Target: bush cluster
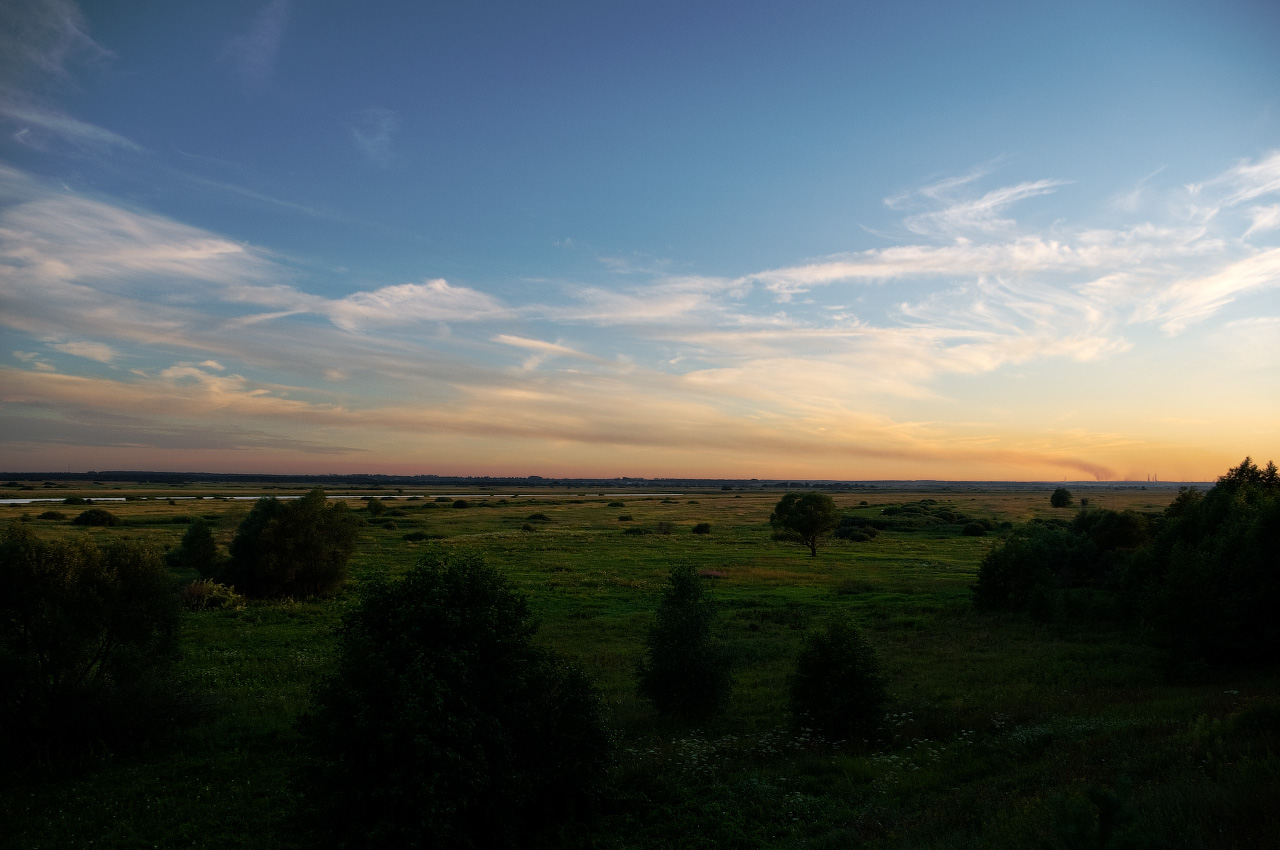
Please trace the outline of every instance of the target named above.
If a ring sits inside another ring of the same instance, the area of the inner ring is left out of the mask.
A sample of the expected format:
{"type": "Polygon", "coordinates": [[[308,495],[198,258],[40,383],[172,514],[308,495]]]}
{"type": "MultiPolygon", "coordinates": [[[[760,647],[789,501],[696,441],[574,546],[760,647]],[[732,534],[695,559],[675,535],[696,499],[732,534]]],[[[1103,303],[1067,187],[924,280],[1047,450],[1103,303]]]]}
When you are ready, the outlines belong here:
{"type": "Polygon", "coordinates": [[[86,536],[44,541],[26,527],[11,525],[0,534],[0,682],[0,766],[61,759],[94,746],[128,747],[169,722],[181,710],[181,701],[168,676],[175,649],[179,606],[172,582],[158,550],[137,541],[116,541],[103,548],[86,536]]]}
{"type": "Polygon", "coordinates": [[[1226,473],[1207,494],[1186,488],[1161,515],[1081,508],[1072,521],[1035,522],[1020,528],[983,560],[974,589],[974,601],[980,609],[1026,611],[1041,619],[1077,616],[1084,610],[1110,612],[1111,616],[1140,617],[1154,625],[1173,672],[1280,661],[1280,572],[1276,568],[1276,552],[1280,550],[1280,478],[1273,463],[1261,470],[1248,458],[1226,473]],[[1099,596],[1110,603],[1102,608],[1079,605],[1081,594],[1099,596]]]}
{"type": "Polygon", "coordinates": [[[72,520],[72,524],[87,526],[112,526],[119,525],[120,521],[118,517],[106,510],[101,508],[92,508],[83,512],[72,520]]]}

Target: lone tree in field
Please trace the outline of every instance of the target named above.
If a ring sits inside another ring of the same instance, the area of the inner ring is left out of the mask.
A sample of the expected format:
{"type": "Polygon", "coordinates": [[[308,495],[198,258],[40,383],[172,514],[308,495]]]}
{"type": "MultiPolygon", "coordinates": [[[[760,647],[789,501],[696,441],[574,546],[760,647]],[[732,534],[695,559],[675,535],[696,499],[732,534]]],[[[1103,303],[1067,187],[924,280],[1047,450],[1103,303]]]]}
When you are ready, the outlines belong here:
{"type": "Polygon", "coordinates": [[[701,578],[689,564],[672,567],[668,584],[658,608],[656,619],[646,638],[646,656],[637,667],[639,693],[650,701],[660,714],[694,720],[706,718],[722,711],[727,702],[732,685],[732,673],[729,655],[713,635],[714,605],[707,595],[701,578]]]}
{"type": "Polygon", "coordinates": [[[354,551],[360,521],[342,500],[327,506],[324,491],[316,488],[298,500],[284,502],[272,497],[261,498],[239,527],[230,548],[231,559],[217,569],[213,578],[248,596],[262,598],[325,596],[335,594],[347,576],[347,564],[354,551]]]}
{"type": "Polygon", "coordinates": [[[801,543],[809,547],[811,556],[816,556],[817,545],[820,538],[830,533],[838,527],[841,516],[831,496],[815,492],[805,493],[787,493],[777,504],[770,518],[770,523],[774,530],[774,539],[801,543]]]}
{"type": "Polygon", "coordinates": [[[1063,508],[1071,506],[1073,502],[1073,497],[1069,490],[1063,487],[1059,487],[1054,490],[1051,496],[1050,501],[1051,506],[1057,508],[1063,508]]]}
{"type": "Polygon", "coordinates": [[[362,586],[359,603],[342,617],[335,673],[315,691],[312,713],[301,722],[316,762],[309,784],[345,847],[502,848],[528,846],[530,835],[551,828],[591,801],[605,782],[610,746],[596,689],[576,666],[531,641],[535,629],[524,597],[510,589],[504,578],[477,555],[432,551],[399,582],[376,577],[362,586]]]}

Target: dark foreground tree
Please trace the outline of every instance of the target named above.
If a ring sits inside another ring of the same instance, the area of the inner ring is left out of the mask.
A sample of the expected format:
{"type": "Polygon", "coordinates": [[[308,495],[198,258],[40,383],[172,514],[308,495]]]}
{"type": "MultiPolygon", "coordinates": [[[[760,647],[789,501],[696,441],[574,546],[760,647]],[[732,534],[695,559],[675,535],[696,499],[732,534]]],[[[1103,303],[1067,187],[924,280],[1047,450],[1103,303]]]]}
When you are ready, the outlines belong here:
{"type": "Polygon", "coordinates": [[[660,714],[688,719],[702,719],[723,711],[732,687],[732,673],[729,654],[712,633],[715,616],[714,604],[706,594],[701,576],[688,564],[673,566],[656,614],[656,620],[646,639],[646,654],[637,669],[640,694],[651,701],[660,714]]]}
{"type": "Polygon", "coordinates": [[[57,760],[92,747],[122,748],[137,742],[173,718],[181,703],[167,676],[174,654],[179,610],[175,588],[158,550],[136,541],[119,541],[102,548],[86,536],[43,541],[26,528],[14,524],[0,533],[0,765],[11,766],[36,760],[57,760]]]}
{"type": "Polygon", "coordinates": [[[775,539],[802,543],[810,549],[811,556],[816,556],[817,544],[820,538],[830,533],[838,527],[841,516],[831,496],[815,492],[801,494],[797,493],[786,493],[776,506],[770,518],[775,539]]]}
{"type": "Polygon", "coordinates": [[[216,569],[213,578],[250,597],[265,598],[324,596],[335,594],[347,577],[347,564],[355,549],[359,520],[341,499],[327,506],[324,492],[317,487],[300,499],[284,502],[270,496],[260,499],[239,527],[230,548],[231,558],[216,569]]]}
{"type": "Polygon", "coordinates": [[[883,719],[888,698],[885,688],[886,682],[875,654],[854,623],[844,615],[835,615],[822,630],[808,635],[790,680],[790,708],[797,724],[818,731],[830,740],[864,744],[874,736],[883,719]]]}
{"type": "Polygon", "coordinates": [[[1060,487],[1054,490],[1050,498],[1050,503],[1052,507],[1059,508],[1069,507],[1073,501],[1072,494],[1066,488],[1060,487]]]}
{"type": "Polygon", "coordinates": [[[376,579],[363,589],[359,604],[343,617],[336,672],[315,691],[312,714],[301,722],[318,765],[306,785],[347,847],[425,847],[476,848],[524,846],[529,836],[562,821],[592,801],[605,776],[610,746],[595,688],[577,667],[531,643],[534,630],[524,598],[510,590],[502,576],[474,555],[431,552],[399,582],[376,579]]]}
{"type": "Polygon", "coordinates": [[[1147,562],[1155,625],[1175,675],[1193,675],[1199,670],[1243,665],[1280,663],[1280,522],[1280,476],[1272,462],[1261,470],[1248,457],[1237,467],[1229,470],[1207,494],[1185,490],[1168,510],[1147,562]]]}

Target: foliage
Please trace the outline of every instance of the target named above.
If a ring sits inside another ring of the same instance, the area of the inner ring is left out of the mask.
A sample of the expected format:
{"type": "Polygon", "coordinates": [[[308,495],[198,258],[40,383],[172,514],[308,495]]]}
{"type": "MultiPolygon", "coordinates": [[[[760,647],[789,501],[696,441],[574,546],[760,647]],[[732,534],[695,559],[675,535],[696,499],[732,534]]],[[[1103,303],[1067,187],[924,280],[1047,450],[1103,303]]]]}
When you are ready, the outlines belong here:
{"type": "Polygon", "coordinates": [[[832,497],[824,493],[811,492],[803,494],[786,493],[775,507],[770,519],[775,539],[799,542],[809,547],[811,556],[816,556],[817,541],[837,528],[841,517],[832,497]]]}
{"type": "Polygon", "coordinates": [[[182,537],[179,547],[173,552],[171,559],[175,566],[193,570],[199,575],[206,578],[213,575],[219,558],[217,543],[214,538],[211,524],[201,517],[192,522],[182,537]]]}
{"type": "Polygon", "coordinates": [[[1092,556],[1087,539],[1060,525],[1047,523],[1031,523],[1016,530],[1002,545],[992,549],[983,560],[973,590],[976,607],[986,610],[1025,611],[1037,597],[1070,583],[1072,577],[1083,573],[1092,556]]]}
{"type": "Polygon", "coordinates": [[[366,501],[366,507],[368,514],[372,517],[376,517],[380,516],[387,511],[387,506],[382,500],[375,497],[369,497],[366,501]]]}
{"type": "Polygon", "coordinates": [[[707,535],[711,533],[711,524],[704,522],[702,523],[698,523],[693,526],[692,533],[696,535],[707,535]]]}
{"type": "Polygon", "coordinates": [[[637,670],[639,692],[652,703],[660,714],[688,719],[703,719],[724,711],[733,683],[730,656],[713,634],[715,607],[705,590],[702,578],[690,564],[679,564],[671,568],[669,579],[656,613],[656,620],[645,639],[646,653],[637,670]]]}
{"type": "Polygon", "coordinates": [[[120,521],[118,517],[106,510],[101,508],[92,508],[83,512],[72,520],[72,524],[87,526],[113,526],[118,525],[120,521]]]}
{"type": "Polygon", "coordinates": [[[1277,568],[1277,554],[1280,550],[1280,483],[1274,463],[1261,470],[1248,458],[1227,473],[1203,496],[1192,490],[1185,491],[1167,510],[1165,520],[1146,564],[1152,584],[1153,614],[1162,643],[1175,667],[1187,668],[1198,665],[1225,666],[1280,662],[1280,572],[1277,568]]]}
{"type": "Polygon", "coordinates": [[[595,688],[578,668],[532,644],[534,630],[525,599],[477,555],[435,553],[430,553],[401,580],[393,583],[377,578],[364,587],[359,604],[343,616],[336,672],[315,691],[313,712],[302,724],[318,763],[308,789],[317,788],[343,842],[354,847],[491,847],[523,845],[528,835],[562,820],[592,800],[606,772],[609,744],[595,688]]]}
{"type": "Polygon", "coordinates": [[[857,627],[846,615],[836,615],[829,620],[823,629],[808,636],[789,681],[790,708],[797,725],[817,731],[831,741],[866,742],[873,738],[884,717],[887,702],[886,681],[874,652],[857,627]]]}
{"type": "Polygon", "coordinates": [[[184,607],[188,610],[217,610],[222,609],[239,610],[245,608],[246,600],[232,588],[206,579],[201,579],[185,585],[180,591],[179,596],[184,607]]]}
{"type": "Polygon", "coordinates": [[[64,512],[53,510],[48,510],[41,513],[37,516],[38,519],[47,520],[60,520],[65,519],[66,515],[64,512]]]}
{"type": "Polygon", "coordinates": [[[1069,490],[1063,487],[1058,487],[1052,493],[1050,499],[1051,506],[1055,508],[1063,508],[1071,506],[1073,502],[1073,497],[1069,490]]]}
{"type": "Polygon", "coordinates": [[[0,535],[0,682],[0,764],[61,758],[95,745],[121,747],[145,738],[151,728],[161,726],[175,704],[165,676],[174,655],[178,610],[172,584],[157,549],[135,541],[117,541],[102,549],[88,537],[76,536],[46,542],[24,527],[10,525],[0,535]]]}
{"type": "Polygon", "coordinates": [[[219,566],[213,578],[253,598],[330,596],[340,588],[347,575],[347,564],[354,551],[359,520],[340,499],[327,507],[324,492],[317,488],[297,500],[285,502],[269,497],[261,498],[239,527],[231,545],[231,558],[219,566]]]}

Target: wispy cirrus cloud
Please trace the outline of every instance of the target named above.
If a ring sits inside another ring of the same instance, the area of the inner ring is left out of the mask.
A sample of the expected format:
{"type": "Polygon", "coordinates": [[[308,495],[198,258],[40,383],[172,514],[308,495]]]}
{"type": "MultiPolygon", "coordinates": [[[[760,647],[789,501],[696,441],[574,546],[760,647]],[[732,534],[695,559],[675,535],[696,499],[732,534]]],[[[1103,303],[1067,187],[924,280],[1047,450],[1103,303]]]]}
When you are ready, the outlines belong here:
{"type": "Polygon", "coordinates": [[[254,85],[262,84],[274,75],[277,56],[283,39],[290,12],[290,0],[270,0],[255,16],[247,28],[228,42],[222,53],[222,60],[228,63],[244,83],[254,85]]]}
{"type": "Polygon", "coordinates": [[[376,165],[385,166],[391,162],[391,146],[394,135],[402,123],[399,114],[393,110],[382,107],[374,106],[360,111],[348,124],[348,129],[354,142],[367,159],[376,165]]]}
{"type": "MultiPolygon", "coordinates": [[[[1042,364],[1112,364],[1160,338],[1212,320],[1233,303],[1275,291],[1280,248],[1262,248],[1242,238],[1250,211],[1270,204],[1266,169],[1240,167],[1238,179],[1204,182],[1200,203],[1242,194],[1246,178],[1261,189],[1207,221],[1178,217],[1112,228],[1056,226],[1051,234],[998,232],[939,245],[922,240],[733,277],[667,274],[660,265],[583,284],[540,283],[523,302],[439,278],[383,286],[352,280],[345,294],[267,251],[141,210],[48,185],[11,169],[0,171],[0,318],[21,354],[4,378],[12,401],[69,417],[87,409],[154,419],[157,445],[195,421],[210,422],[212,445],[228,445],[243,428],[259,435],[299,433],[314,446],[379,446],[402,457],[463,444],[480,446],[473,457],[497,458],[500,446],[520,445],[530,457],[655,458],[690,469],[712,457],[725,469],[735,455],[768,458],[782,468],[835,472],[828,457],[852,469],[976,470],[1021,468],[1108,477],[1144,438],[1117,426],[1005,429],[990,410],[984,419],[954,386],[1042,364]],[[75,361],[31,353],[39,348],[131,367],[112,380],[75,374],[75,361]]],[[[972,179],[933,192],[988,197],[972,179]]],[[[1238,328],[1256,337],[1272,325],[1255,322],[1238,328]]],[[[1179,188],[1166,209],[1194,193],[1179,188]]]]}

